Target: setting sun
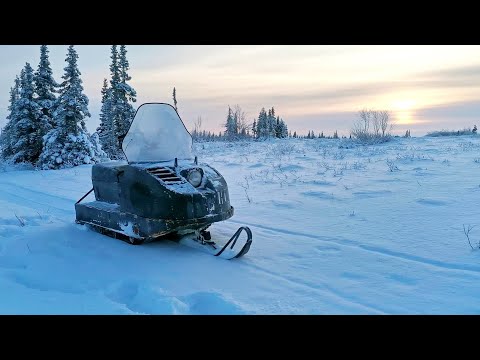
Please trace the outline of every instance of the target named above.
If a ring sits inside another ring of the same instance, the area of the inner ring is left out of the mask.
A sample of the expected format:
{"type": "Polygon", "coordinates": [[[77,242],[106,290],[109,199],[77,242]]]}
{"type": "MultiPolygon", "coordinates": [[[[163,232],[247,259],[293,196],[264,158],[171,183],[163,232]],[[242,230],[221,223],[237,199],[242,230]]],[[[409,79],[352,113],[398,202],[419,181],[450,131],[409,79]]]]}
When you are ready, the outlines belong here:
{"type": "Polygon", "coordinates": [[[406,125],[414,123],[413,116],[413,111],[416,105],[416,101],[411,99],[403,99],[392,101],[391,106],[395,123],[399,125],[406,125]]]}
{"type": "Polygon", "coordinates": [[[412,115],[412,111],[408,110],[405,110],[401,111],[395,111],[394,114],[395,123],[401,125],[413,124],[414,123],[412,115]]]}
{"type": "Polygon", "coordinates": [[[417,103],[413,100],[409,99],[402,99],[404,100],[400,100],[394,101],[392,105],[393,105],[394,110],[399,111],[411,110],[415,105],[417,103]]]}

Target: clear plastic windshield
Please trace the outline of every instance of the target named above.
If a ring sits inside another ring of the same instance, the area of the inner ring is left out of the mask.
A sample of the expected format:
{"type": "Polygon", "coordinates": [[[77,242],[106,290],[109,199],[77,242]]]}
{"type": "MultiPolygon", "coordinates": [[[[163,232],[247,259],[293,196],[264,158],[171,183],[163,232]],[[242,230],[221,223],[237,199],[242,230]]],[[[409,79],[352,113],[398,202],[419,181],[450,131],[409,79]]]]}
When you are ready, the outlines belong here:
{"type": "Polygon", "coordinates": [[[126,156],[129,163],[169,161],[175,158],[182,159],[192,159],[192,138],[183,123],[175,109],[170,105],[161,103],[153,104],[144,104],[139,107],[129,130],[122,143],[122,148],[126,156]]]}

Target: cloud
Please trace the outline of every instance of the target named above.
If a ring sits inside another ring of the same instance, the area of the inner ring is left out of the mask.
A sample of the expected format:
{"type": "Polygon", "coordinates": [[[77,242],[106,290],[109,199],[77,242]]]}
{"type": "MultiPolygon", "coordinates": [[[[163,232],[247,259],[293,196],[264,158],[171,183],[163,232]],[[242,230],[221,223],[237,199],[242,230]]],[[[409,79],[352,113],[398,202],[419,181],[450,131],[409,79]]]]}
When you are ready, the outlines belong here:
{"type": "MultiPolygon", "coordinates": [[[[215,45],[201,46],[168,45],[152,46],[127,45],[132,79],[131,83],[138,93],[138,104],[148,101],[171,102],[172,90],[176,87],[180,108],[187,124],[200,116],[205,117],[204,128],[219,129],[225,118],[228,105],[239,104],[248,114],[249,121],[256,117],[261,108],[275,106],[277,113],[294,126],[309,128],[307,123],[329,126],[331,119],[344,128],[348,128],[352,115],[362,107],[393,107],[396,102],[414,100],[414,115],[421,114],[416,120],[429,122],[441,117],[453,125],[457,124],[459,111],[466,115],[479,110],[473,107],[462,107],[457,104],[473,101],[480,92],[480,65],[475,65],[475,54],[480,53],[480,47],[416,46],[281,46],[246,45],[224,46],[215,45]],[[430,109],[439,109],[443,107],[439,112],[421,112],[430,109]]],[[[97,122],[102,79],[109,76],[110,46],[81,46],[77,47],[79,54],[79,64],[86,93],[89,98],[92,115],[91,124],[97,122]]],[[[7,46],[0,49],[0,91],[3,95],[0,99],[0,125],[6,115],[8,92],[15,76],[27,60],[36,68],[39,46],[7,46]]],[[[63,71],[66,46],[50,46],[50,58],[56,79],[60,81],[63,71]]]]}

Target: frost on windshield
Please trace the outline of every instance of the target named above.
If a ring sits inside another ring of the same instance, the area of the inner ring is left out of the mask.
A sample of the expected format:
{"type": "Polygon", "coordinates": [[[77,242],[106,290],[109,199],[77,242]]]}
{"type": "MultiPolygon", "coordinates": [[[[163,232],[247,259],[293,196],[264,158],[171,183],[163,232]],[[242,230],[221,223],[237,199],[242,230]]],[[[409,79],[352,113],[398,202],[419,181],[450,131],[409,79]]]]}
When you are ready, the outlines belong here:
{"type": "Polygon", "coordinates": [[[182,159],[192,159],[192,138],[175,110],[171,105],[165,104],[145,104],[140,106],[129,130],[123,141],[122,146],[124,152],[129,162],[144,162],[167,161],[175,158],[182,159]]]}

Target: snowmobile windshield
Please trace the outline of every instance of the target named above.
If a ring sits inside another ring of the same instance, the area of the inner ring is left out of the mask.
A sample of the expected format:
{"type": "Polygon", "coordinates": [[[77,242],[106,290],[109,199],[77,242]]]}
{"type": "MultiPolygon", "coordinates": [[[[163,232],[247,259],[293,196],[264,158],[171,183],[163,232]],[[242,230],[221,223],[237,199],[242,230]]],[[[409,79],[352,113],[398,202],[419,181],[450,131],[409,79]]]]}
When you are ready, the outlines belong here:
{"type": "Polygon", "coordinates": [[[155,162],[168,161],[176,158],[181,159],[192,159],[192,137],[185,127],[176,110],[170,104],[156,103],[142,104],[138,109],[128,132],[123,140],[122,147],[124,153],[129,163],[155,162]]]}

